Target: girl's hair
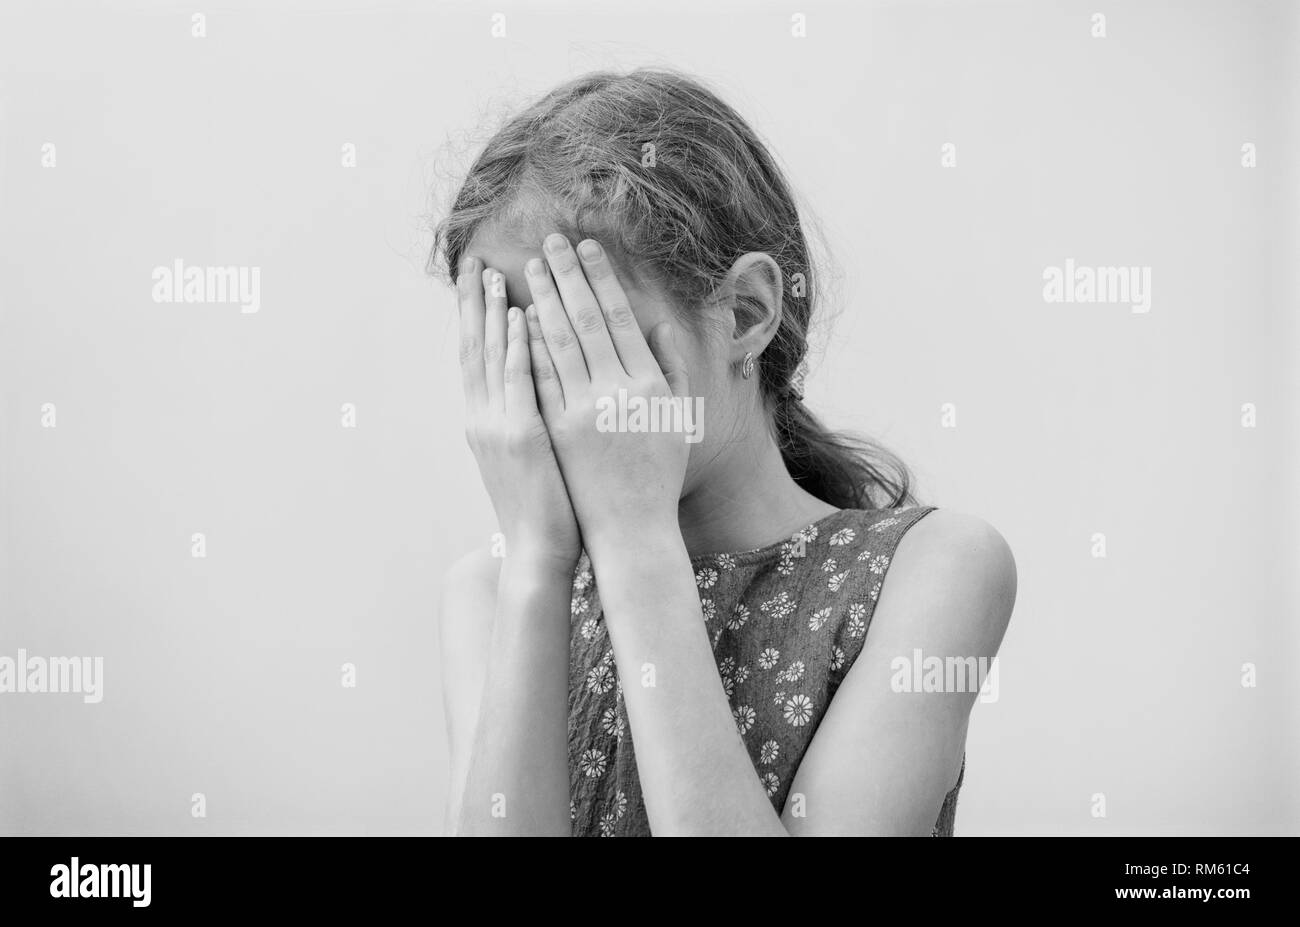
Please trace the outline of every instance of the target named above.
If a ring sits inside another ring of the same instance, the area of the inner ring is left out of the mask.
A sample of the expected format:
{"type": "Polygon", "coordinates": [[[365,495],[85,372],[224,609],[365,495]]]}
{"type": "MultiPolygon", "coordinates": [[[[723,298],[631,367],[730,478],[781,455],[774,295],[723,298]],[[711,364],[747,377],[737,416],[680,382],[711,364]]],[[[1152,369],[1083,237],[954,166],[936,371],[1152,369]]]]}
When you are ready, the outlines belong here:
{"type": "MultiPolygon", "coordinates": [[[[431,268],[452,277],[470,241],[485,223],[563,231],[573,240],[589,237],[599,239],[625,274],[653,284],[682,307],[702,306],[715,296],[736,259],[750,251],[770,254],[782,272],[783,310],[780,328],[755,363],[761,391],[786,468],[801,487],[836,508],[894,507],[912,502],[908,470],[895,456],[869,441],[830,431],[791,393],[790,384],[804,359],[816,290],[809,250],[791,190],[775,160],[751,128],[732,108],[695,80],[666,69],[640,69],[627,74],[600,72],[576,78],[551,91],[498,130],[472,165],[446,217],[436,226],[431,268]]],[[[738,326],[755,322],[756,300],[738,287],[734,295],[738,326]]]]}

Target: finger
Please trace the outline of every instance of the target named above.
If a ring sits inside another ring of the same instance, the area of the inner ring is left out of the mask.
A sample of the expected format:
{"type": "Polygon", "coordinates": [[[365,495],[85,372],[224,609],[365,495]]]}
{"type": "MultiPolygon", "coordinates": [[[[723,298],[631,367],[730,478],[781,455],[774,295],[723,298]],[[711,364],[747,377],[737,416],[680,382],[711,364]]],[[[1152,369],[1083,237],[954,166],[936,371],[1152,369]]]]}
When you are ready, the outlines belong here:
{"type": "Polygon", "coordinates": [[[689,390],[689,380],[684,359],[677,347],[674,327],[665,321],[655,326],[651,333],[650,348],[674,396],[681,398],[687,397],[689,390]]]}
{"type": "Polygon", "coordinates": [[[503,371],[504,402],[507,416],[537,416],[538,410],[531,369],[528,331],[523,312],[516,307],[509,307],[507,315],[507,342],[503,371]]]}
{"type": "Polygon", "coordinates": [[[596,296],[589,285],[577,255],[564,235],[553,232],[544,242],[548,262],[563,305],[582,348],[588,368],[594,378],[604,372],[623,374],[623,370],[596,296]]]}
{"type": "Polygon", "coordinates": [[[544,261],[534,258],[526,264],[526,278],[542,328],[547,346],[566,398],[576,396],[589,385],[590,379],[582,349],[567,316],[556,287],[544,261]]]}
{"type": "Polygon", "coordinates": [[[530,305],[524,312],[529,343],[529,351],[533,374],[533,383],[536,394],[538,407],[544,420],[550,422],[564,409],[564,400],[560,381],[545,340],[537,310],[534,305],[530,305]]]}
{"type": "Polygon", "coordinates": [[[457,283],[460,343],[459,356],[467,405],[472,407],[486,403],[486,391],[483,362],[484,314],[483,293],[478,273],[478,258],[468,257],[461,262],[457,283]]]}
{"type": "Polygon", "coordinates": [[[504,386],[503,382],[506,346],[506,289],[503,275],[493,269],[484,268],[481,284],[484,290],[486,303],[483,346],[483,362],[487,401],[492,407],[501,408],[504,404],[504,386]]]}
{"type": "Polygon", "coordinates": [[[655,361],[612,264],[600,244],[592,239],[587,239],[579,244],[577,252],[581,260],[585,275],[603,313],[609,334],[624,369],[630,376],[648,376],[654,372],[655,361]]]}

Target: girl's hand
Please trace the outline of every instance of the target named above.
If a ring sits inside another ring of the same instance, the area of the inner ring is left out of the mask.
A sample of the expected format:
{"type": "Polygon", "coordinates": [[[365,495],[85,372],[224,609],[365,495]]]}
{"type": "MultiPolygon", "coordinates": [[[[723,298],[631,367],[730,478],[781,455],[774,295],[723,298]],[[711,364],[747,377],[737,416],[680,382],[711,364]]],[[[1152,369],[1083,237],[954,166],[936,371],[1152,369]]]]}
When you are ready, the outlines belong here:
{"type": "Polygon", "coordinates": [[[474,454],[506,540],[507,558],[571,574],[581,552],[578,526],[536,401],[528,330],[522,310],[506,305],[505,276],[490,268],[483,268],[477,258],[463,260],[457,282],[460,322],[460,356],[467,407],[467,440],[474,454]]]}
{"type": "Polygon", "coordinates": [[[545,241],[546,262],[533,258],[526,267],[526,279],[535,304],[527,311],[540,408],[588,549],[663,530],[680,538],[678,506],[690,448],[682,431],[618,431],[621,408],[644,402],[648,417],[669,407],[668,398],[699,427],[688,393],[687,372],[668,323],[656,325],[647,344],[613,268],[599,244],[585,239],[576,252],[564,236],[552,233],[545,241]]]}

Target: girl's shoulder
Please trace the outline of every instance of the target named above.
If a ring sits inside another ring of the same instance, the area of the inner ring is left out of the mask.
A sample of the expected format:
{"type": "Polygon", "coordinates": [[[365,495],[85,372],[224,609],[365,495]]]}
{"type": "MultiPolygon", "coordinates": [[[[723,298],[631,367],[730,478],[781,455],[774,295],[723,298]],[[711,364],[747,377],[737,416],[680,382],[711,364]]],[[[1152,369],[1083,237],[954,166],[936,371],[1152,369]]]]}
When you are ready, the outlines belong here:
{"type": "Polygon", "coordinates": [[[963,642],[970,649],[959,652],[979,652],[979,647],[1000,640],[1008,624],[1017,591],[1017,569],[1012,549],[1001,533],[987,521],[975,515],[947,509],[920,507],[869,521],[887,535],[892,546],[889,570],[889,599],[881,601],[881,612],[909,624],[916,620],[949,639],[953,645],[963,642]]]}
{"type": "Polygon", "coordinates": [[[824,623],[844,655],[845,671],[866,642],[867,630],[876,624],[877,612],[893,616],[887,623],[909,626],[930,621],[960,625],[954,637],[968,640],[1001,639],[1015,598],[1016,570],[1010,547],[995,528],[977,516],[931,506],[914,506],[888,509],[844,510],[807,528],[796,539],[789,556],[775,568],[798,590],[794,596],[815,629],[824,623]]]}

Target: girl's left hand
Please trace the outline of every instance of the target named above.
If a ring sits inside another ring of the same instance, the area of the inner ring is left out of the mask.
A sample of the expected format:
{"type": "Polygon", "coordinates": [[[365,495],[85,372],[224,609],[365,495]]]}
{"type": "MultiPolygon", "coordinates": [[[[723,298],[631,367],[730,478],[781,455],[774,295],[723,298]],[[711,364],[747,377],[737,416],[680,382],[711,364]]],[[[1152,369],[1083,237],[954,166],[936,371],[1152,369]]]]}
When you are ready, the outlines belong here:
{"type": "MultiPolygon", "coordinates": [[[[575,249],[557,232],[545,240],[546,262],[533,258],[525,269],[534,304],[527,313],[539,405],[588,551],[660,530],[678,533],[678,506],[689,454],[685,433],[678,431],[620,431],[620,410],[643,402],[649,422],[673,400],[678,416],[696,411],[679,407],[690,404],[685,363],[674,342],[672,326],[664,321],[652,328],[648,344],[613,268],[600,244],[587,238],[575,249]]],[[[697,429],[701,425],[695,416],[689,420],[697,429]]]]}

